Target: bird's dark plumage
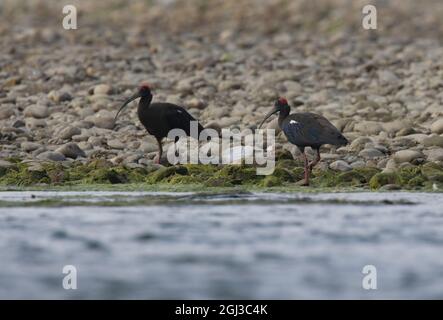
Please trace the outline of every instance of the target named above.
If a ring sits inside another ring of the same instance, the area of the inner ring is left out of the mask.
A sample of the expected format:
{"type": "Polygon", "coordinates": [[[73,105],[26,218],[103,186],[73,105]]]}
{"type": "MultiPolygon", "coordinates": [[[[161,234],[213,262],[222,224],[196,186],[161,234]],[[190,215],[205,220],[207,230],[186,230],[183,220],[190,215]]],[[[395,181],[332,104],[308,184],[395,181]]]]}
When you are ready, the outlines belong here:
{"type": "MultiPolygon", "coordinates": [[[[139,104],[137,112],[140,121],[149,133],[157,138],[163,138],[167,136],[170,130],[175,129],[183,129],[187,136],[191,136],[190,127],[191,121],[197,121],[194,117],[187,112],[183,107],[168,103],[152,103],[147,107],[141,104],[139,104]]],[[[198,122],[198,135],[204,129],[198,122]]]]}
{"type": "MultiPolygon", "coordinates": [[[[160,162],[163,150],[162,149],[162,139],[168,136],[169,132],[174,129],[180,129],[184,131],[187,136],[191,136],[193,132],[191,132],[191,121],[198,121],[182,107],[171,103],[151,103],[153,97],[150,88],[146,85],[142,85],[137,92],[122,105],[116,115],[115,120],[121,111],[132,101],[138,98],[140,98],[137,111],[139,120],[150,134],[156,137],[159,149],[157,162],[160,162]]],[[[198,123],[197,125],[196,140],[204,128],[198,123]]]]}
{"type": "MultiPolygon", "coordinates": [[[[320,160],[320,155],[319,150],[322,145],[329,144],[339,146],[348,144],[348,141],[335,126],[322,116],[317,114],[307,112],[290,114],[290,107],[286,99],[280,98],[275,104],[273,109],[265,117],[259,127],[273,114],[279,113],[278,122],[279,126],[286,136],[289,142],[295,145],[299,148],[303,155],[305,166],[305,179],[302,185],[309,185],[309,176],[312,169],[320,160]],[[305,153],[305,147],[310,147],[316,151],[316,156],[314,160],[309,163],[305,153]]],[[[296,101],[298,106],[303,103],[296,101]]]]}
{"type": "Polygon", "coordinates": [[[312,113],[296,113],[285,117],[280,126],[291,144],[297,145],[300,149],[309,146],[315,149],[319,148],[322,144],[341,145],[346,145],[348,142],[338,129],[333,126],[327,119],[320,115],[312,113]]]}

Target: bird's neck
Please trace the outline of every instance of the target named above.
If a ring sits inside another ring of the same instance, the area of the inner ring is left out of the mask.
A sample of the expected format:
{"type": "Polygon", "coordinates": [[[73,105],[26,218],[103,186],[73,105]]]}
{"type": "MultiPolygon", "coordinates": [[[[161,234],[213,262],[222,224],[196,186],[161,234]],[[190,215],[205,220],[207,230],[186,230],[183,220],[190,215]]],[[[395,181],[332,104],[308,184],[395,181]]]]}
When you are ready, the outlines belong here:
{"type": "Polygon", "coordinates": [[[138,110],[139,114],[144,110],[145,110],[150,106],[152,99],[152,95],[148,95],[150,96],[142,96],[139,102],[138,106],[138,110]]]}
{"type": "Polygon", "coordinates": [[[289,114],[290,110],[283,110],[279,112],[278,122],[280,129],[282,125],[282,124],[285,119],[289,114]]]}

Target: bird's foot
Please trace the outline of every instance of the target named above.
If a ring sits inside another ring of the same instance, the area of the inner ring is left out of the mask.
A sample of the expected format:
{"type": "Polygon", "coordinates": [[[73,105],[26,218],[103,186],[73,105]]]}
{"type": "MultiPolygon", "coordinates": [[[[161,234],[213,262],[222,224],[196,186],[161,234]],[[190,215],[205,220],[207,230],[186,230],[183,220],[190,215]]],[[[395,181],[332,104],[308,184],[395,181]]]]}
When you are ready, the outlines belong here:
{"type": "Polygon", "coordinates": [[[155,156],[153,160],[155,164],[160,164],[160,158],[157,154],[157,156],[155,156]]]}
{"type": "Polygon", "coordinates": [[[306,179],[302,179],[304,180],[301,180],[295,183],[297,186],[309,186],[309,181],[306,180],[306,179]]]}

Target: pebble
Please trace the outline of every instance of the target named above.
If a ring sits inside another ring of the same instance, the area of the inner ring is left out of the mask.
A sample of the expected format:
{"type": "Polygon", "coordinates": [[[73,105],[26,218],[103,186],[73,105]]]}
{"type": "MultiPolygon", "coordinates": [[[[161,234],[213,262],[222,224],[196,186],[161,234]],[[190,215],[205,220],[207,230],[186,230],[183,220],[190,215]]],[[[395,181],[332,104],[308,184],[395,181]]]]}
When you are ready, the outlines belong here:
{"type": "Polygon", "coordinates": [[[367,149],[363,149],[363,150],[359,152],[358,156],[363,158],[368,159],[380,158],[384,156],[384,153],[377,149],[373,148],[369,148],[367,149]]]}
{"type": "Polygon", "coordinates": [[[420,158],[424,158],[423,152],[422,154],[421,152],[414,150],[399,150],[401,151],[397,151],[394,155],[394,160],[398,163],[402,163],[406,162],[410,163],[420,158]]]}
{"type": "Polygon", "coordinates": [[[27,117],[33,117],[38,119],[47,118],[49,115],[49,110],[47,106],[35,104],[36,105],[31,105],[25,108],[24,112],[24,116],[27,117]]]}
{"type": "Polygon", "coordinates": [[[341,171],[343,172],[352,170],[352,166],[351,166],[346,162],[342,160],[338,160],[333,162],[328,166],[333,170],[337,171],[341,171]]]}
{"type": "Polygon", "coordinates": [[[107,141],[107,145],[112,148],[121,150],[125,148],[125,144],[119,140],[115,139],[112,139],[107,141]]]}
{"type": "Polygon", "coordinates": [[[438,121],[433,122],[430,128],[432,132],[438,134],[442,134],[443,132],[443,118],[441,119],[436,120],[438,121]]]}
{"type": "Polygon", "coordinates": [[[9,118],[13,115],[14,115],[14,107],[9,105],[5,105],[7,106],[1,106],[0,109],[0,120],[8,119],[9,118]]]}
{"type": "Polygon", "coordinates": [[[370,135],[376,135],[382,131],[383,129],[382,125],[380,123],[373,121],[362,121],[355,124],[354,129],[355,130],[363,134],[370,135]]]}
{"type": "Polygon", "coordinates": [[[423,139],[423,144],[425,147],[429,147],[434,146],[443,147],[443,136],[433,136],[423,139]]]}
{"type": "Polygon", "coordinates": [[[438,148],[440,149],[434,149],[429,152],[427,158],[428,161],[433,161],[431,162],[439,161],[443,161],[443,148],[438,148]]]}
{"type": "Polygon", "coordinates": [[[26,128],[33,130],[39,128],[43,128],[47,126],[46,121],[42,119],[30,118],[31,119],[27,119],[25,123],[26,123],[26,128]]]}
{"type": "Polygon", "coordinates": [[[38,155],[37,154],[37,159],[43,160],[56,161],[62,161],[66,160],[66,157],[62,154],[59,152],[50,151],[46,151],[44,152],[43,152],[38,155]]]}
{"type": "Polygon", "coordinates": [[[371,139],[368,137],[359,137],[357,138],[351,142],[350,146],[350,150],[352,151],[356,151],[358,152],[364,149],[365,145],[368,143],[372,143],[372,139],[371,139]]]}
{"type": "Polygon", "coordinates": [[[10,168],[14,166],[14,164],[8,161],[0,159],[0,168],[4,168],[6,169],[10,168]]]}
{"type": "Polygon", "coordinates": [[[21,143],[21,149],[26,152],[31,152],[35,150],[36,150],[42,146],[38,143],[25,141],[21,143]]]}
{"type": "Polygon", "coordinates": [[[366,167],[366,165],[365,161],[357,160],[359,161],[356,161],[350,164],[350,166],[354,169],[360,169],[366,167]]]}
{"type": "Polygon", "coordinates": [[[81,134],[81,129],[71,126],[67,126],[67,127],[61,130],[57,135],[61,139],[65,140],[70,139],[75,135],[77,135],[81,134]]]}
{"type": "MultiPolygon", "coordinates": [[[[75,143],[71,142],[64,145],[56,149],[55,151],[59,153],[68,158],[77,159],[75,158],[82,157],[86,157],[86,155],[84,151],[75,143]]],[[[57,161],[61,161],[59,160],[54,160],[57,161]]]]}
{"type": "Polygon", "coordinates": [[[110,94],[112,90],[111,86],[110,86],[106,84],[100,84],[95,86],[93,91],[94,95],[106,95],[110,94]]]}
{"type": "Polygon", "coordinates": [[[96,127],[100,128],[109,129],[113,129],[114,127],[114,117],[108,116],[98,116],[94,118],[93,122],[96,127]]]}

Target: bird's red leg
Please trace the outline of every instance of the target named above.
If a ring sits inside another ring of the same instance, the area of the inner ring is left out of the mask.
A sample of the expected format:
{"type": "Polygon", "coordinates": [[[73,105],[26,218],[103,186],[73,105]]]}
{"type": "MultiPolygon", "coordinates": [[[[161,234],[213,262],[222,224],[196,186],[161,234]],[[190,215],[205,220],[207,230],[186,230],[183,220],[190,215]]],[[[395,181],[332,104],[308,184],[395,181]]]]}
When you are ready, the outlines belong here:
{"type": "Polygon", "coordinates": [[[316,155],[315,159],[311,162],[309,164],[309,169],[311,173],[313,168],[316,164],[317,165],[321,158],[320,157],[320,153],[319,149],[315,149],[316,153],[316,155]]]}
{"type": "Polygon", "coordinates": [[[161,159],[162,155],[163,152],[162,147],[161,139],[157,138],[158,147],[158,151],[159,150],[157,155],[154,159],[154,162],[158,164],[160,164],[161,159]]]}
{"type": "Polygon", "coordinates": [[[309,186],[309,175],[310,177],[309,163],[306,155],[303,149],[302,156],[303,154],[304,166],[304,180],[299,181],[297,184],[303,186],[309,186]]]}

